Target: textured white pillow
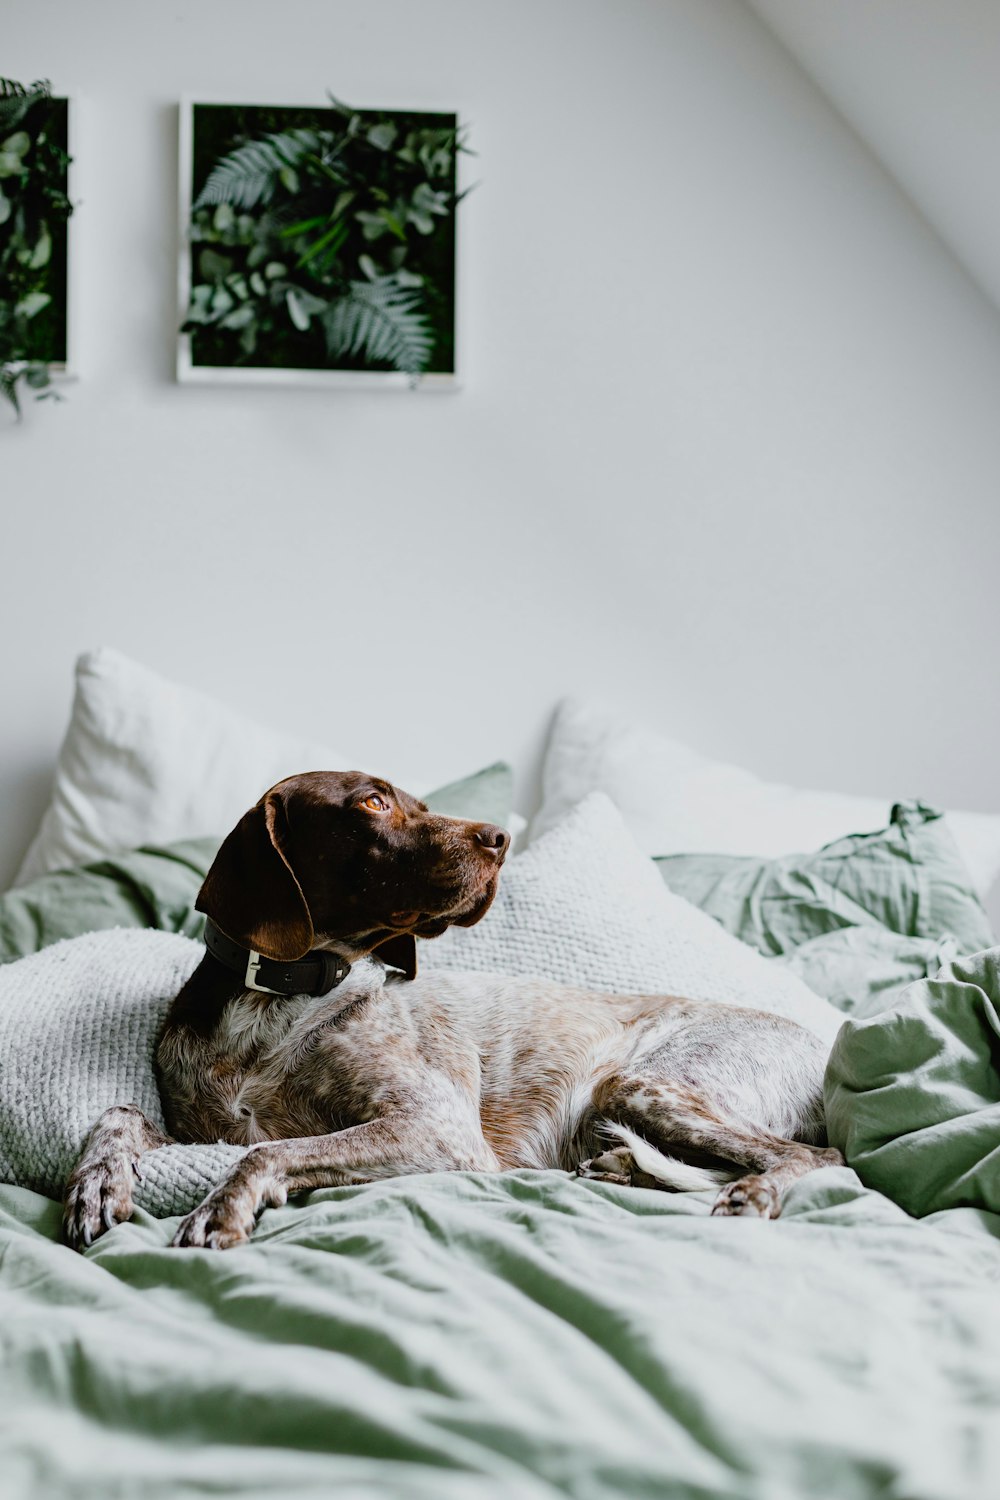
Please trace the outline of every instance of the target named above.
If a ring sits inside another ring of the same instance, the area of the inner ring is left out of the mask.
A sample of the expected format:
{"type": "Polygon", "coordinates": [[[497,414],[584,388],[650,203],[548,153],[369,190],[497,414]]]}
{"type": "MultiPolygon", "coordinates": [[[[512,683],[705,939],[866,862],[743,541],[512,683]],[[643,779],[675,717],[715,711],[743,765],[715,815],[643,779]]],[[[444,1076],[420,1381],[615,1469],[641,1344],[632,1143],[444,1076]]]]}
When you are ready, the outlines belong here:
{"type": "MultiPolygon", "coordinates": [[[[173,999],[203,958],[204,947],[180,935],[141,929],[113,929],[63,941],[17,962],[0,966],[0,1179],[58,1197],[85,1138],[102,1111],[113,1105],[136,1103],[153,1123],[165,1128],[153,1064],[157,1038],[173,999]]],[[[188,1211],[220,1180],[246,1149],[218,1142],[204,1145],[170,1145],[144,1156],[141,1181],[136,1188],[136,1203],[159,1216],[188,1211]]]]}
{"type": "Polygon", "coordinates": [[[270,785],[297,771],[347,766],[346,758],[334,750],[268,729],[198,691],[171,682],[116,651],[104,647],[78,658],[72,718],[58,757],[53,797],[16,878],[19,884],[47,872],[141,845],[228,831],[270,785]]]}
{"type": "Polygon", "coordinates": [[[789,971],[770,962],[723,930],[713,919],[667,889],[651,860],[639,849],[610,799],[594,792],[556,826],[510,862],[501,878],[499,893],[488,915],[473,929],[454,928],[420,946],[419,960],[422,971],[469,970],[538,977],[615,993],[673,994],[762,1009],[793,1019],[830,1044],[844,1017],[789,971]]]}
{"type": "MultiPolygon", "coordinates": [[[[884,827],[890,807],[885,799],[806,790],[765,782],[747,770],[718,761],[652,730],[625,723],[604,705],[568,698],[559,705],[548,745],[543,772],[543,803],[530,828],[531,840],[555,825],[588,793],[601,789],[614,801],[643,850],[651,856],[700,852],[769,857],[813,851],[844,835],[884,827]]],[[[948,823],[978,893],[984,897],[1000,874],[1000,815],[948,811],[948,823]]]]}

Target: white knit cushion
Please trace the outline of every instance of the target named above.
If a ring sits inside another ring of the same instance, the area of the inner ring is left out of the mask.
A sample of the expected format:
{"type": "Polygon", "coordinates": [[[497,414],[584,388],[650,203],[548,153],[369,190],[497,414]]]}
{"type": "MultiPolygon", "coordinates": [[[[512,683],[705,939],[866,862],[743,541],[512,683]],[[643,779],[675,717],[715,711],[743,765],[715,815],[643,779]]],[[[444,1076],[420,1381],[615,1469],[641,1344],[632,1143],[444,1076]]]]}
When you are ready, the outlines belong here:
{"type": "MultiPolygon", "coordinates": [[[[792,853],[811,853],[840,836],[884,828],[892,799],[809,790],[765,782],[748,770],[713,759],[686,745],[640,725],[627,723],[605,706],[584,700],[566,699],[558,707],[547,748],[543,773],[543,803],[530,828],[532,840],[555,825],[589,792],[603,791],[614,801],[642,849],[651,857],[685,853],[719,853],[773,858],[792,853]]],[[[978,894],[983,898],[1000,875],[1000,815],[950,810],[947,821],[978,894]]],[[[904,788],[894,800],[910,794],[904,788]]]]}
{"type": "Polygon", "coordinates": [[[486,917],[473,929],[452,928],[441,937],[420,945],[421,970],[472,970],[538,977],[615,993],[673,994],[766,1010],[790,1018],[831,1044],[844,1016],[792,974],[725,932],[713,919],[667,889],[651,860],[639,849],[614,805],[603,793],[594,793],[577,806],[565,819],[510,862],[501,879],[499,893],[486,917]]]}
{"type": "MultiPolygon", "coordinates": [[[[0,1178],[58,1198],[89,1130],[106,1107],[135,1103],[162,1129],[164,1122],[153,1069],[155,1043],[171,1002],[204,955],[204,946],[179,935],[139,929],[114,929],[67,940],[0,969],[0,1178]]],[[[243,1147],[218,1144],[201,1146],[166,1146],[143,1156],[143,1179],[135,1188],[135,1202],[159,1217],[192,1209],[243,1154],[243,1147]]]]}

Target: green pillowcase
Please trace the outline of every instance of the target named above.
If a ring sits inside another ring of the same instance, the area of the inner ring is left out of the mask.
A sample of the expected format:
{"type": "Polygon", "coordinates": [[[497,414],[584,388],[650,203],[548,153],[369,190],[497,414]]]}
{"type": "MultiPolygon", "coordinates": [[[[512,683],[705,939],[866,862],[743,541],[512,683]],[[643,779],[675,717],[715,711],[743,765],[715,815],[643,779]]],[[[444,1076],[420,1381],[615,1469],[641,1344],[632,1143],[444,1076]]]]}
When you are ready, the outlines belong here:
{"type": "Polygon", "coordinates": [[[491,823],[506,827],[511,815],[513,800],[513,770],[507,763],[499,761],[476,773],[425,795],[422,799],[432,811],[449,816],[491,823]]]}
{"type": "Polygon", "coordinates": [[[656,860],[667,886],[716,918],[727,930],[765,955],[794,968],[809,986],[846,1011],[866,1012],[886,1004],[907,984],[933,973],[951,957],[992,947],[995,937],[942,814],[915,801],[893,806],[888,828],[838,839],[816,853],[769,860],[720,855],[675,855],[656,860]]]}
{"type": "Polygon", "coordinates": [[[164,847],[150,846],[82,866],[43,875],[0,896],[0,962],[8,962],[37,951],[65,938],[112,927],[153,927],[194,937],[201,936],[204,918],[194,910],[194,900],[220,843],[216,836],[186,840],[164,847]]]}
{"type": "MultiPolygon", "coordinates": [[[[197,893],[221,841],[214,836],[183,840],[166,846],[148,846],[78,867],[43,875],[0,896],[0,963],[13,961],[65,938],[112,927],[152,927],[200,939],[205,918],[193,908],[197,893]]],[[[510,816],[514,777],[510,766],[500,761],[468,777],[436,790],[424,799],[435,812],[505,825],[510,816]]]]}

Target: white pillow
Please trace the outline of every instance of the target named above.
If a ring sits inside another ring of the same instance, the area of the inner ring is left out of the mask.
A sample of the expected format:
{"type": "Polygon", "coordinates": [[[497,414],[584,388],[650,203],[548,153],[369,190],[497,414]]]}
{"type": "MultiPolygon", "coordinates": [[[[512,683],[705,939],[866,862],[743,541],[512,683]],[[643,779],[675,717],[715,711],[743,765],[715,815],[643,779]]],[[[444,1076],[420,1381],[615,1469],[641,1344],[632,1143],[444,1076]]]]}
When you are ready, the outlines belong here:
{"type": "MultiPolygon", "coordinates": [[[[643,850],[652,857],[680,853],[721,853],[772,858],[792,853],[811,852],[844,835],[885,827],[889,808],[885,799],[807,790],[766,782],[747,770],[718,761],[652,730],[625,723],[606,706],[569,698],[558,706],[543,769],[543,803],[531,826],[531,840],[555,825],[588,793],[601,789],[614,801],[643,850]]],[[[1000,873],[1000,815],[948,811],[947,820],[978,894],[985,896],[1000,873]]]]}
{"type": "Polygon", "coordinates": [[[422,971],[463,970],[541,977],[567,984],[617,993],[673,994],[766,1010],[797,1021],[830,1045],[844,1017],[789,971],[772,963],[724,931],[712,918],[666,888],[655,866],[639,849],[613,804],[602,793],[593,793],[564,820],[510,862],[491,910],[475,928],[452,928],[440,937],[420,944],[419,963],[422,971]]]}
{"type": "Polygon", "coordinates": [[[52,800],[18,873],[18,884],[47,872],[141,845],[228,831],[270,785],[297,771],[347,766],[346,757],[328,748],[268,729],[198,691],[170,682],[116,651],[104,648],[80,656],[76,668],[76,688],[71,720],[58,759],[52,800]]]}
{"type": "MultiPolygon", "coordinates": [[[[148,844],[228,832],[269,786],[298,771],[351,767],[354,755],[269,729],[199,691],[169,681],[117,651],[103,648],[82,655],[76,663],[76,687],[71,719],[58,759],[53,796],[15,880],[21,885],[35,876],[148,844]]],[[[515,840],[525,829],[524,819],[512,812],[506,823],[515,840]]],[[[392,778],[408,790],[419,790],[419,781],[396,775],[392,778]]]]}
{"type": "MultiPolygon", "coordinates": [[[[154,1070],[155,1047],[171,1002],[204,957],[204,946],[177,934],[141,929],[114,929],[90,933],[52,945],[18,962],[0,965],[0,1179],[58,1198],[88,1132],[105,1108],[134,1102],[161,1129],[165,1125],[154,1070]]],[[[161,1147],[144,1158],[135,1201],[157,1217],[190,1210],[236,1163],[246,1148],[220,1143],[161,1147]]]]}

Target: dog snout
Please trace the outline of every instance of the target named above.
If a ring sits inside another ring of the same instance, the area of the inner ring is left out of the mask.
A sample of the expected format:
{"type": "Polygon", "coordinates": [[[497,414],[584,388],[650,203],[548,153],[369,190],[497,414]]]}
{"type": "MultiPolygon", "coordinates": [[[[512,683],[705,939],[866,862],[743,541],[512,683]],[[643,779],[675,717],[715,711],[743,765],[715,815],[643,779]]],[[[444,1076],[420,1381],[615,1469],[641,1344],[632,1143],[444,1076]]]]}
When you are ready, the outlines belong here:
{"type": "Polygon", "coordinates": [[[510,844],[510,836],[508,832],[497,825],[483,824],[477,830],[474,836],[476,842],[489,854],[496,858],[499,863],[505,857],[510,844]]]}

